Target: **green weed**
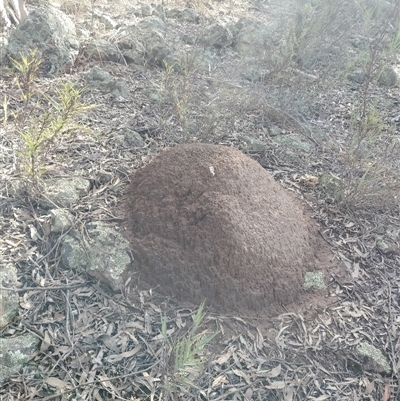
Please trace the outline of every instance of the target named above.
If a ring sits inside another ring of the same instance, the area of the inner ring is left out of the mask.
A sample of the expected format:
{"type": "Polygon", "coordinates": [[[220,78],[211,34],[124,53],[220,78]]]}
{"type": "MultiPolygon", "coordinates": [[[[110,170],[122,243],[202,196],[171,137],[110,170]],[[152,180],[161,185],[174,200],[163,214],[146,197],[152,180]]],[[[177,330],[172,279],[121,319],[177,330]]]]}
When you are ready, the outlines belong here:
{"type": "Polygon", "coordinates": [[[207,334],[209,329],[205,329],[198,333],[197,332],[203,323],[205,318],[204,307],[204,301],[193,317],[193,324],[186,334],[177,340],[172,338],[167,329],[167,320],[165,316],[162,319],[161,333],[163,337],[165,346],[165,368],[164,387],[167,393],[173,399],[173,395],[177,393],[181,394],[189,392],[190,389],[197,388],[195,380],[202,372],[206,358],[205,346],[219,333],[207,334]]]}
{"type": "Polygon", "coordinates": [[[74,119],[78,115],[86,112],[96,106],[86,105],[79,100],[83,90],[76,88],[72,83],[64,83],[57,91],[55,99],[39,91],[35,86],[35,82],[41,63],[36,51],[32,51],[30,55],[21,57],[21,61],[11,60],[16,73],[16,82],[22,94],[23,107],[15,116],[17,131],[21,140],[21,146],[18,153],[20,170],[23,175],[29,178],[31,183],[36,184],[38,180],[46,169],[46,158],[50,151],[60,145],[63,138],[71,136],[77,129],[84,130],[86,128],[75,124],[74,119]]]}

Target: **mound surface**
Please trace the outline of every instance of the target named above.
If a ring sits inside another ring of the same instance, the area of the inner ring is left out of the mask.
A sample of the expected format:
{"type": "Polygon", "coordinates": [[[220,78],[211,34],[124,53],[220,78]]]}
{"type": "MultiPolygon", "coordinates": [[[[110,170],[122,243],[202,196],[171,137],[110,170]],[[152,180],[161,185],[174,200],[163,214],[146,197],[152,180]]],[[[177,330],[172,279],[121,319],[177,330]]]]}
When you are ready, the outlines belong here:
{"type": "Polygon", "coordinates": [[[163,294],[198,304],[204,300],[220,311],[261,311],[268,316],[281,310],[279,304],[289,304],[297,300],[302,287],[305,272],[314,270],[316,243],[311,221],[303,212],[300,203],[285,190],[256,162],[234,148],[203,144],[187,144],[174,147],[159,154],[147,165],[134,173],[125,197],[125,210],[129,238],[132,244],[135,263],[142,279],[163,294]]]}

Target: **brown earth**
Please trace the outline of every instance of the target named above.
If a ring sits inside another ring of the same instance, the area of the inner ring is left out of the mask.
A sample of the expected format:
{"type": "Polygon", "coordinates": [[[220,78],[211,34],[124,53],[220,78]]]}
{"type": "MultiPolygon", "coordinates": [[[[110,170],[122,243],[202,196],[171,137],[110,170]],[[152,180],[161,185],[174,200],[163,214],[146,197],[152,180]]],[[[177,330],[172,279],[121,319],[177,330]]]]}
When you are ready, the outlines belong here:
{"type": "Polygon", "coordinates": [[[329,261],[325,259],[327,254],[325,244],[317,240],[315,224],[307,215],[299,201],[277,183],[259,164],[232,147],[201,144],[187,144],[172,148],[161,153],[148,164],[134,174],[125,196],[124,207],[129,237],[133,247],[134,268],[139,270],[142,279],[163,294],[194,303],[206,301],[220,311],[231,311],[269,316],[285,311],[280,304],[287,305],[299,301],[305,271],[323,270],[329,261]]]}

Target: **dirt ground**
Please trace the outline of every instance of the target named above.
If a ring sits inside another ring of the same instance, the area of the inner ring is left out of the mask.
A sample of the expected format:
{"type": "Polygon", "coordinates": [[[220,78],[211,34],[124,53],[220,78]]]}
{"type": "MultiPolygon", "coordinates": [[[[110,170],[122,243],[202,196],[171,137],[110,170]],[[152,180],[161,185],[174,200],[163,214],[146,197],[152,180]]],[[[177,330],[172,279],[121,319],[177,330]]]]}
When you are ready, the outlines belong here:
{"type": "MultiPolygon", "coordinates": [[[[335,49],[328,61],[318,56],[311,65],[291,65],[286,69],[273,60],[285,54],[281,45],[294,29],[297,1],[192,1],[166,0],[155,4],[168,8],[191,8],[200,15],[200,23],[195,25],[169,19],[167,41],[173,43],[183,34],[201,37],[206,27],[216,22],[227,25],[245,17],[272,24],[281,41],[276,42],[276,54],[264,54],[251,61],[242,60],[232,49],[215,49],[218,61],[207,73],[174,71],[155,65],[136,66],[91,60],[82,53],[71,71],[60,78],[37,78],[36,85],[42,92],[51,94],[63,79],[85,86],[84,74],[97,65],[123,82],[129,90],[128,99],[87,87],[81,100],[98,106],[81,116],[79,122],[90,129],[90,133],[82,131],[72,138],[64,138],[47,156],[47,177],[82,176],[91,180],[91,192],[71,209],[82,233],[91,221],[101,221],[122,231],[125,218],[121,203],[132,174],[165,149],[183,143],[209,143],[235,147],[257,162],[304,207],[304,214],[315,223],[316,236],[330,251],[324,255],[335,268],[327,271],[327,292],[318,306],[312,294],[306,295],[301,305],[291,304],[284,313],[267,320],[209,309],[199,331],[218,334],[201,352],[202,363],[195,363],[188,372],[177,371],[174,359],[179,341],[188,337],[197,306],[171,298],[171,293],[158,294],[156,286],[135,289],[129,302],[124,294],[114,294],[87,276],[63,268],[58,254],[60,238],[49,233],[49,214],[37,205],[34,198],[13,196],[10,189],[22,174],[16,169],[19,141],[11,113],[0,140],[1,198],[0,256],[3,262],[18,265],[19,283],[30,290],[20,292],[19,316],[1,332],[4,337],[29,331],[41,338],[41,347],[21,373],[12,376],[0,389],[1,400],[154,400],[368,400],[385,401],[398,399],[400,390],[398,375],[399,353],[399,211],[397,202],[374,206],[369,192],[360,193],[356,200],[350,195],[358,189],[348,177],[360,177],[347,167],[348,149],[352,149],[351,132],[355,111],[367,94],[385,124],[392,125],[372,144],[387,142],[390,135],[398,134],[400,96],[398,87],[381,87],[374,81],[368,87],[346,78],[353,67],[343,62],[355,49],[328,23],[322,41],[335,49]],[[355,350],[363,341],[373,345],[387,358],[392,372],[384,372],[356,354],[355,350]],[[322,182],[327,176],[348,184],[347,203],[322,182]],[[144,141],[144,147],[137,147],[115,140],[128,130],[135,130],[144,141]],[[294,135],[308,145],[304,149],[288,148],[286,140],[294,135]],[[262,141],[262,150],[251,147],[251,140],[262,141]],[[257,79],[247,79],[254,67],[260,74],[257,79]],[[31,237],[33,225],[40,237],[31,237]],[[329,42],[329,31],[337,40],[329,42]],[[46,285],[65,289],[43,289],[46,285]],[[168,330],[168,342],[161,333],[168,330]]],[[[114,40],[119,30],[108,29],[94,18],[94,9],[123,25],[136,20],[135,14],[147,1],[71,1],[61,3],[79,29],[91,33],[82,40],[82,47],[95,39],[114,40]]],[[[1,69],[0,92],[8,95],[10,112],[17,112],[23,106],[10,70],[1,69]]],[[[366,36],[357,23],[351,24],[343,17],[349,38],[366,36]]],[[[365,155],[370,149],[366,146],[358,150],[365,155]]],[[[392,172],[396,169],[396,161],[389,165],[392,172]]]]}

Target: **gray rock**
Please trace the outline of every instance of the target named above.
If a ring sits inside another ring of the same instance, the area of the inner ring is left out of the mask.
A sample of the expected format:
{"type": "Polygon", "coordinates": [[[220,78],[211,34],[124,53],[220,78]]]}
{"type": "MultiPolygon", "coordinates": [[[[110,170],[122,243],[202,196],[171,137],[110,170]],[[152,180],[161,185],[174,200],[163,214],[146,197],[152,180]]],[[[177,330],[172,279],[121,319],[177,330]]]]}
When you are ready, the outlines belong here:
{"type": "Polygon", "coordinates": [[[369,48],[371,41],[369,38],[362,36],[358,35],[354,35],[350,40],[350,42],[352,45],[354,47],[361,50],[366,50],[369,48]]]}
{"type": "MultiPolygon", "coordinates": [[[[0,312],[0,328],[7,326],[13,318],[17,315],[19,306],[19,300],[18,293],[14,291],[4,290],[0,290],[0,303],[1,307],[0,312]]],[[[16,288],[17,280],[17,272],[16,267],[11,264],[6,264],[0,268],[0,283],[2,287],[12,288],[16,288]]]]}
{"type": "Polygon", "coordinates": [[[247,57],[260,55],[265,51],[267,42],[271,42],[271,29],[261,22],[255,21],[249,18],[245,18],[238,21],[235,26],[237,33],[235,37],[234,49],[243,56],[247,57]]]}
{"type": "Polygon", "coordinates": [[[89,72],[84,75],[85,79],[88,84],[101,82],[99,83],[106,83],[111,82],[112,78],[111,74],[97,66],[94,66],[89,72]]]}
{"type": "MultiPolygon", "coordinates": [[[[18,372],[36,350],[39,344],[39,339],[32,334],[28,333],[16,337],[0,338],[0,383],[9,378],[9,376],[18,372]]],[[[0,321],[0,328],[6,327],[18,313],[19,303],[18,293],[14,291],[0,290],[0,302],[1,306],[0,321]]],[[[0,272],[0,282],[2,287],[9,288],[16,288],[18,283],[17,278],[17,270],[13,264],[1,265],[0,272]]]]}
{"type": "Polygon", "coordinates": [[[276,142],[284,146],[289,149],[297,151],[307,152],[307,153],[311,151],[313,146],[301,136],[294,134],[287,134],[283,135],[277,135],[273,138],[275,142],[276,142]]]}
{"type": "Polygon", "coordinates": [[[81,197],[86,195],[90,188],[90,181],[80,177],[75,177],[71,178],[51,179],[44,181],[43,194],[40,199],[39,202],[42,207],[49,208],[53,208],[56,206],[66,208],[70,207],[78,203],[81,197]]]}
{"type": "Polygon", "coordinates": [[[200,20],[200,15],[192,9],[188,8],[186,9],[184,9],[181,14],[180,19],[183,22],[195,24],[199,24],[200,20]]]}
{"type": "Polygon", "coordinates": [[[320,291],[326,289],[325,280],[325,276],[323,272],[306,272],[304,279],[303,287],[305,291],[314,291],[312,290],[320,291]]]}
{"type": "Polygon", "coordinates": [[[329,172],[323,172],[319,177],[319,183],[321,186],[325,191],[327,195],[333,198],[338,200],[342,198],[341,191],[342,193],[342,187],[340,179],[334,175],[329,172]]]}
{"type": "Polygon", "coordinates": [[[103,91],[104,90],[116,97],[120,97],[124,99],[128,99],[130,95],[130,93],[127,86],[125,82],[118,80],[113,80],[103,87],[103,91]]]}
{"type": "Polygon", "coordinates": [[[399,77],[396,71],[390,66],[386,66],[381,72],[379,75],[378,79],[378,83],[380,86],[387,87],[392,87],[396,86],[397,82],[399,81],[399,77]]]}
{"type": "Polygon", "coordinates": [[[131,263],[130,250],[130,246],[126,239],[118,232],[112,228],[106,226],[100,222],[94,223],[87,227],[87,233],[90,238],[84,238],[77,236],[68,235],[63,239],[61,247],[61,259],[64,266],[68,268],[84,271],[109,285],[115,290],[119,290],[124,283],[122,275],[127,268],[131,263]]]}
{"type": "Polygon", "coordinates": [[[88,44],[84,49],[84,54],[92,60],[105,61],[118,62],[122,59],[122,55],[117,46],[105,40],[99,39],[100,40],[95,40],[88,44]]]}
{"type": "Polygon", "coordinates": [[[258,139],[252,138],[248,136],[242,136],[242,138],[241,138],[247,145],[247,150],[251,152],[262,152],[266,150],[267,146],[264,142],[258,139]]]}
{"type": "Polygon", "coordinates": [[[141,148],[145,147],[146,144],[142,138],[139,133],[133,130],[127,129],[126,131],[121,134],[124,136],[124,143],[130,147],[141,148]]]}
{"type": "Polygon", "coordinates": [[[168,16],[167,17],[179,20],[179,21],[194,24],[199,24],[200,20],[200,15],[192,9],[188,8],[183,10],[181,10],[174,8],[175,9],[168,10],[166,14],[168,16]]]}
{"type": "Polygon", "coordinates": [[[355,82],[359,84],[363,83],[363,82],[365,78],[365,73],[359,69],[348,74],[348,76],[347,76],[349,80],[355,82]]]}
{"type": "Polygon", "coordinates": [[[276,126],[272,126],[268,128],[268,132],[271,137],[274,137],[282,134],[282,130],[278,127],[276,126]]]}
{"type": "Polygon", "coordinates": [[[104,25],[106,29],[115,29],[117,26],[117,24],[110,16],[103,14],[96,10],[94,10],[93,13],[96,19],[104,25]]]}
{"type": "Polygon", "coordinates": [[[11,375],[17,373],[29,359],[37,349],[39,345],[39,338],[29,333],[27,333],[20,336],[11,338],[4,338],[0,339],[0,383],[6,379],[11,375]]]}
{"type": "Polygon", "coordinates": [[[56,233],[61,233],[65,232],[70,228],[72,227],[74,220],[74,216],[66,209],[54,209],[50,211],[51,221],[51,232],[56,233]]]}
{"type": "Polygon", "coordinates": [[[121,32],[118,47],[122,53],[127,63],[132,63],[138,65],[143,65],[149,62],[162,66],[165,58],[171,51],[165,40],[166,31],[165,33],[166,26],[164,22],[159,18],[152,16],[143,19],[136,25],[130,26],[126,28],[121,32]]]}
{"type": "Polygon", "coordinates": [[[182,41],[186,44],[191,45],[195,44],[196,40],[196,39],[193,35],[183,34],[181,38],[182,41]]]}
{"type": "Polygon", "coordinates": [[[127,64],[134,64],[139,66],[143,66],[144,65],[146,60],[145,55],[145,49],[143,46],[140,51],[138,48],[125,50],[122,53],[125,60],[127,64]]]}
{"type": "Polygon", "coordinates": [[[22,55],[29,55],[32,50],[38,49],[38,55],[43,61],[41,68],[41,73],[51,75],[60,73],[73,64],[79,52],[79,43],[76,36],[76,32],[74,23],[66,14],[59,10],[50,6],[42,6],[30,12],[27,18],[11,33],[6,50],[9,57],[19,60],[22,55]]]}
{"type": "Polygon", "coordinates": [[[202,38],[201,37],[201,42],[210,47],[220,48],[224,48],[233,45],[233,35],[230,29],[226,26],[215,23],[207,27],[202,38]]]}
{"type": "Polygon", "coordinates": [[[143,18],[137,25],[137,27],[145,31],[152,32],[156,34],[156,35],[160,35],[160,33],[163,38],[165,37],[166,25],[160,18],[154,16],[150,16],[150,17],[143,18]]]}
{"type": "Polygon", "coordinates": [[[247,80],[251,82],[261,82],[265,80],[271,72],[270,70],[260,69],[255,69],[249,68],[243,72],[243,77],[247,80]]]}
{"type": "Polygon", "coordinates": [[[386,254],[388,252],[390,248],[388,244],[382,239],[378,239],[376,243],[377,248],[383,253],[386,254]]]}
{"type": "Polygon", "coordinates": [[[364,362],[363,364],[363,368],[368,371],[371,371],[379,373],[385,373],[389,374],[392,370],[388,360],[383,354],[380,350],[373,345],[366,342],[362,342],[356,347],[356,352],[359,356],[363,357],[364,362]]]}
{"type": "Polygon", "coordinates": [[[147,4],[143,4],[141,7],[141,16],[144,17],[152,16],[155,11],[152,6],[147,4]]]}
{"type": "Polygon", "coordinates": [[[162,18],[164,17],[164,9],[162,5],[158,5],[156,4],[153,3],[149,4],[143,4],[137,9],[133,11],[134,15],[137,17],[142,17],[140,18],[151,16],[156,16],[162,18]]]}

